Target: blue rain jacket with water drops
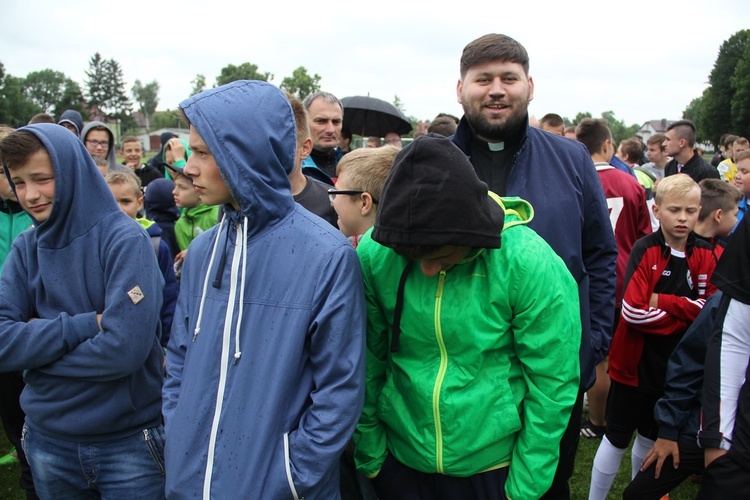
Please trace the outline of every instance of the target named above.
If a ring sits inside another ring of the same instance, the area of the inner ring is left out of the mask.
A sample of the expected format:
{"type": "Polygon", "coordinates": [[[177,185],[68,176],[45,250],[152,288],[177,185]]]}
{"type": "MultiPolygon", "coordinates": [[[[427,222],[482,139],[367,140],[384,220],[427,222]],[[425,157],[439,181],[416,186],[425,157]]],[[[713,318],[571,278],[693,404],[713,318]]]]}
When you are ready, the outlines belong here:
{"type": "Polygon", "coordinates": [[[168,353],[163,409],[167,434],[166,454],[167,498],[330,498],[339,497],[338,459],[360,415],[364,394],[364,348],[365,310],[361,271],[354,249],[336,229],[293,202],[287,176],[293,166],[295,130],[291,107],[282,92],[266,82],[240,81],[198,94],[180,105],[212,155],[239,211],[225,204],[226,219],[193,240],[186,258],[168,353]]]}

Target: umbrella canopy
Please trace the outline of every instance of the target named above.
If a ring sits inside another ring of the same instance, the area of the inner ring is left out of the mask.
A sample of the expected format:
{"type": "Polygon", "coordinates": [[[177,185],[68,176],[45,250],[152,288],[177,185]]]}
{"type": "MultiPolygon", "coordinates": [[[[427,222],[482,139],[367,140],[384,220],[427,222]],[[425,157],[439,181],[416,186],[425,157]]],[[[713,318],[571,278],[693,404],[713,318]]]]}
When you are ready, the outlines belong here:
{"type": "Polygon", "coordinates": [[[353,96],[340,99],[344,108],[343,128],[357,134],[364,136],[384,137],[388,132],[395,132],[401,135],[408,134],[412,129],[412,125],[400,110],[393,105],[383,100],[367,96],[353,96]]]}

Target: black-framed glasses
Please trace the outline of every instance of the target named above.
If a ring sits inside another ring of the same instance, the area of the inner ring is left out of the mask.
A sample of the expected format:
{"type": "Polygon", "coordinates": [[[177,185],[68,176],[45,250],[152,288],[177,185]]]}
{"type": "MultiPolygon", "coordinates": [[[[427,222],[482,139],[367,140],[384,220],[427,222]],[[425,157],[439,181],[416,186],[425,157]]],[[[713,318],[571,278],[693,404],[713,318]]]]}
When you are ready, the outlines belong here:
{"type": "Polygon", "coordinates": [[[101,141],[90,139],[86,139],[86,141],[85,142],[95,148],[97,147],[101,147],[105,149],[109,147],[109,142],[107,141],[101,141]]]}
{"type": "MultiPolygon", "coordinates": [[[[329,200],[332,204],[337,195],[361,195],[367,191],[361,190],[346,190],[328,189],[328,194],[329,200]]],[[[378,201],[376,199],[372,198],[372,202],[377,205],[378,201]]]]}
{"type": "Polygon", "coordinates": [[[361,195],[366,191],[360,190],[345,190],[329,189],[328,192],[329,201],[332,202],[334,201],[337,195],[361,195]]]}

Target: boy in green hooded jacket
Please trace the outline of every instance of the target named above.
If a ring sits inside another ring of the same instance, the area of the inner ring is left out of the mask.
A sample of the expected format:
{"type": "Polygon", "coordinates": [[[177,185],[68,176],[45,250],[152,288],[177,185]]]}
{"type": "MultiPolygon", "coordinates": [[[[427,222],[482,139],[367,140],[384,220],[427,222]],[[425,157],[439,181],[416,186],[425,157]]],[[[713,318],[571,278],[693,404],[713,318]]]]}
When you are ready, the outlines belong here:
{"type": "Polygon", "coordinates": [[[559,443],[578,393],[579,375],[580,318],[576,283],[559,257],[526,223],[533,217],[533,208],[521,198],[497,198],[477,177],[466,156],[447,138],[431,134],[418,139],[399,153],[383,187],[374,229],[363,237],[357,249],[363,269],[367,307],[367,384],[364,410],[355,434],[357,467],[371,479],[380,498],[539,499],[550,486],[559,458],[559,443]]]}

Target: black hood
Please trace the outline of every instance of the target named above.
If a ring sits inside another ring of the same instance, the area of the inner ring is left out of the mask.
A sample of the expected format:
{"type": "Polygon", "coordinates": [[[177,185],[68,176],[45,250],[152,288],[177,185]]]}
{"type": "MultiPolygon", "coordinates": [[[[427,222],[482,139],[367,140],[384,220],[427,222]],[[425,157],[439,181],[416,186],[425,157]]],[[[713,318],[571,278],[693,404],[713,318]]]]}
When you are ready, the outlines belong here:
{"type": "Polygon", "coordinates": [[[504,216],[502,208],[489,196],[487,185],[480,181],[467,157],[450,139],[437,134],[428,134],[417,139],[399,152],[384,184],[372,237],[376,241],[387,246],[399,245],[464,246],[475,248],[499,248],[504,216]]]}

